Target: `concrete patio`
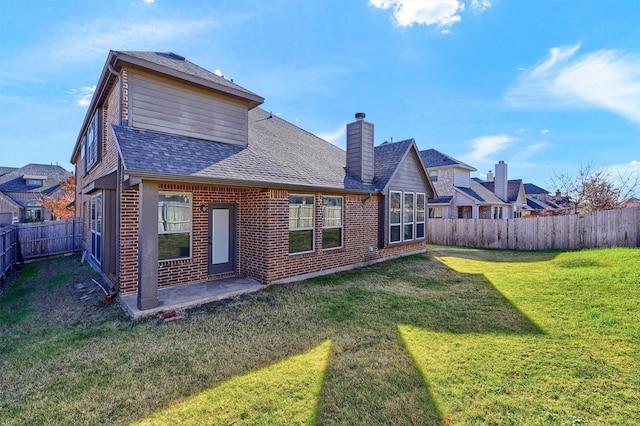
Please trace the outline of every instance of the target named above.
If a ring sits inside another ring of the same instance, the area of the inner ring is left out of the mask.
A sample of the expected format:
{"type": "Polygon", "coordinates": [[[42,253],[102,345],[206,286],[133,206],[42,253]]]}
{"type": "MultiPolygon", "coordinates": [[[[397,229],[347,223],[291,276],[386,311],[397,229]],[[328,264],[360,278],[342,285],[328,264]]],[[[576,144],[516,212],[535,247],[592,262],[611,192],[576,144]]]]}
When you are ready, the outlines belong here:
{"type": "Polygon", "coordinates": [[[119,297],[120,304],[122,305],[128,315],[133,319],[137,319],[157,314],[161,312],[190,308],[211,302],[228,298],[238,295],[248,293],[255,292],[265,287],[265,286],[252,279],[241,277],[236,277],[218,280],[177,286],[158,289],[158,294],[159,304],[156,308],[144,310],[137,309],[137,294],[131,294],[119,297]]]}

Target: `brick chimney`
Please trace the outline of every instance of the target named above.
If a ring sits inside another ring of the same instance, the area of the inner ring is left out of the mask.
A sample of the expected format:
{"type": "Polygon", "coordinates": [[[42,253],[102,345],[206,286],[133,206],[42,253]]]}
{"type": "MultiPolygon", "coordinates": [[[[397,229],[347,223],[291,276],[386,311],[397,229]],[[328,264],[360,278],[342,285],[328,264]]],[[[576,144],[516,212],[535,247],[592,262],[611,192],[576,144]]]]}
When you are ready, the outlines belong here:
{"type": "Polygon", "coordinates": [[[487,175],[486,176],[486,181],[489,182],[494,182],[494,175],[492,171],[488,171],[487,175]]]}
{"type": "Polygon", "coordinates": [[[366,114],[361,112],[355,114],[356,121],[351,123],[347,124],[346,171],[355,178],[364,183],[373,183],[374,175],[374,125],[365,120],[366,114]]]}
{"type": "Polygon", "coordinates": [[[495,166],[495,176],[494,191],[497,197],[504,201],[508,201],[508,185],[507,168],[507,164],[503,161],[499,161],[495,166]]]}

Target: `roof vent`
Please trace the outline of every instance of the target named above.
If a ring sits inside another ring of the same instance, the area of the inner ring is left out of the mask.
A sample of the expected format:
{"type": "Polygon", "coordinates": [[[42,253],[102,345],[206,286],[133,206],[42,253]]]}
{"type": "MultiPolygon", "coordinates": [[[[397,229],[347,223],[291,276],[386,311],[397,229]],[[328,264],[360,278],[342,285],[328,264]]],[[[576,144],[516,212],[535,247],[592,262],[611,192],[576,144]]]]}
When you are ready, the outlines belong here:
{"type": "Polygon", "coordinates": [[[169,59],[183,61],[187,58],[172,52],[154,52],[158,55],[169,59]]]}

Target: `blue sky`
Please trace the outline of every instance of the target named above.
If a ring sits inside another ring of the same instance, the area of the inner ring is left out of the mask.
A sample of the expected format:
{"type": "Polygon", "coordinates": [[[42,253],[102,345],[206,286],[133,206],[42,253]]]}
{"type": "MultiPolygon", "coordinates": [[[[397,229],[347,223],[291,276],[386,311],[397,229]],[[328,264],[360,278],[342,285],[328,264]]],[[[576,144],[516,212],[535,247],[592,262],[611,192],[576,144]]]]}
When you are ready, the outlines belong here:
{"type": "Polygon", "coordinates": [[[420,149],[434,148],[475,166],[481,178],[501,159],[509,164],[509,176],[545,186],[553,173],[577,171],[581,164],[612,167],[621,172],[640,170],[640,0],[554,0],[430,0],[426,1],[370,0],[171,1],[167,0],[22,1],[0,0],[0,166],[20,166],[31,162],[59,164],[71,170],[69,158],[91,96],[109,50],[173,51],[208,69],[216,71],[266,98],[262,107],[344,148],[346,124],[361,110],[375,126],[375,142],[415,138],[420,149]]]}

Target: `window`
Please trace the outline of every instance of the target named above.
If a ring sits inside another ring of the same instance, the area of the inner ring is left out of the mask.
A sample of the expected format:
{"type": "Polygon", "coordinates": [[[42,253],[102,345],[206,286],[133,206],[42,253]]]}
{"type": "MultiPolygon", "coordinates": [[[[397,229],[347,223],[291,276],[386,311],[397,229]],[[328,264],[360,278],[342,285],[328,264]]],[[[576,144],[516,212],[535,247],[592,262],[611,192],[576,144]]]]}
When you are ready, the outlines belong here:
{"type": "Polygon", "coordinates": [[[191,257],[191,237],[192,221],[191,194],[185,193],[180,193],[160,192],[159,196],[158,217],[158,259],[162,260],[186,258],[191,257]]]}
{"type": "Polygon", "coordinates": [[[102,202],[102,196],[101,192],[91,196],[91,220],[90,224],[91,232],[91,256],[99,263],[101,263],[101,248],[102,220],[103,215],[102,202]]]}
{"type": "Polygon", "coordinates": [[[425,236],[425,194],[417,193],[416,196],[416,239],[424,238],[425,236]]]}
{"type": "Polygon", "coordinates": [[[403,239],[406,241],[414,239],[414,224],[415,220],[414,211],[414,193],[404,193],[403,214],[403,230],[404,228],[403,239]]]}
{"type": "Polygon", "coordinates": [[[426,195],[421,193],[390,191],[389,218],[389,243],[397,243],[403,241],[411,241],[415,239],[420,239],[425,237],[426,227],[426,195]]]}
{"type": "Polygon", "coordinates": [[[438,180],[438,170],[430,170],[429,173],[430,180],[433,182],[437,182],[438,180]]]}
{"type": "Polygon", "coordinates": [[[429,207],[428,210],[429,214],[429,218],[443,218],[443,211],[442,207],[429,207]]]}
{"type": "Polygon", "coordinates": [[[38,179],[27,179],[27,186],[42,186],[43,182],[42,180],[38,179]]]}
{"type": "Polygon", "coordinates": [[[99,142],[99,111],[96,111],[89,125],[86,133],[84,137],[85,165],[85,172],[89,170],[94,165],[98,159],[100,145],[99,142]]]}
{"type": "Polygon", "coordinates": [[[389,218],[390,226],[390,230],[389,241],[392,243],[401,241],[401,202],[402,194],[399,192],[390,191],[390,214],[389,218]]]}
{"type": "Polygon", "coordinates": [[[314,218],[315,214],[314,203],[314,196],[310,195],[289,195],[289,253],[299,253],[310,252],[314,250],[314,218]]]}
{"type": "Polygon", "coordinates": [[[43,208],[39,202],[35,201],[31,201],[26,204],[26,220],[31,222],[42,221],[43,219],[43,208]]]}
{"type": "Polygon", "coordinates": [[[343,244],[342,240],[343,228],[343,201],[342,197],[323,197],[323,228],[322,245],[323,249],[340,248],[343,244]]]}

